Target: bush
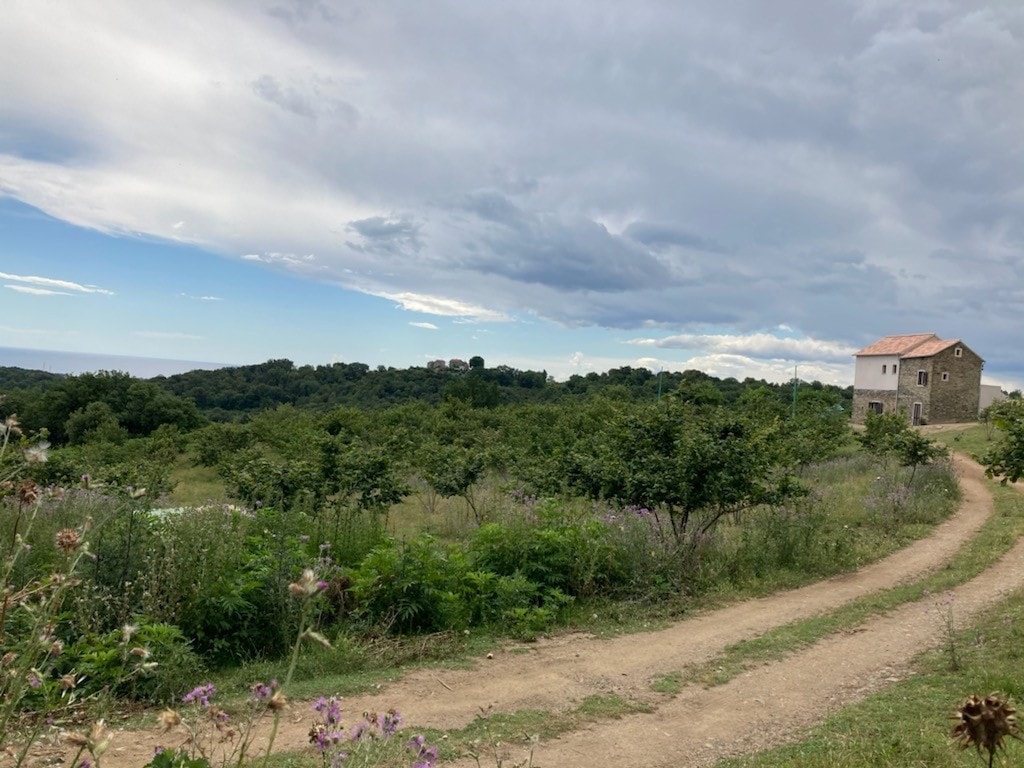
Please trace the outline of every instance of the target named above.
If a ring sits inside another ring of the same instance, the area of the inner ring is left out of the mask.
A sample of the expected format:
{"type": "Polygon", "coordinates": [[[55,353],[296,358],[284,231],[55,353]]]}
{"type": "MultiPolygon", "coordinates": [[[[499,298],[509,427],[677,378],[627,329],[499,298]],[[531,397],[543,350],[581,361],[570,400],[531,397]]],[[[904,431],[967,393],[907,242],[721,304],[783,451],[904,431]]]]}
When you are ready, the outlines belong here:
{"type": "Polygon", "coordinates": [[[139,619],[136,623],[102,635],[90,634],[82,636],[66,647],[57,666],[57,674],[74,673],[79,679],[78,687],[81,693],[97,693],[104,691],[118,697],[154,704],[168,704],[194,686],[194,682],[204,674],[204,666],[180,630],[176,626],[139,619]]]}

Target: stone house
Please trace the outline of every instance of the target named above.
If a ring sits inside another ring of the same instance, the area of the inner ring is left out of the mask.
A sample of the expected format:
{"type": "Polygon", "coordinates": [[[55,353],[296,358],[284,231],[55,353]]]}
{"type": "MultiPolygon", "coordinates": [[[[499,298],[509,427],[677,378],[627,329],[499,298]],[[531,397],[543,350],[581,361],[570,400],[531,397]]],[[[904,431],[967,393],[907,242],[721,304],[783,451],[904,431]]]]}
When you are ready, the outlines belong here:
{"type": "Polygon", "coordinates": [[[852,417],[853,423],[863,423],[869,411],[906,413],[912,424],[969,422],[978,419],[983,359],[959,340],[942,340],[934,334],[912,334],[886,337],[854,353],[856,360],[852,417]]]}

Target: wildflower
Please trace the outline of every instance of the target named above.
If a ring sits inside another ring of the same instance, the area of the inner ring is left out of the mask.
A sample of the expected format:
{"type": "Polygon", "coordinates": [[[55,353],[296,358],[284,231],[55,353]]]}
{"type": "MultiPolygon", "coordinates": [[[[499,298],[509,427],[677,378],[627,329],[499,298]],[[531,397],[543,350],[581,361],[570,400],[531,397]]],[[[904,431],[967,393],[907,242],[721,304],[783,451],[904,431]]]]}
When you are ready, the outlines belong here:
{"type": "Polygon", "coordinates": [[[412,765],[412,768],[431,768],[438,757],[438,750],[436,746],[426,744],[424,735],[417,735],[404,745],[406,749],[414,753],[416,760],[412,765]]]}
{"type": "Polygon", "coordinates": [[[312,704],[312,709],[319,714],[324,722],[329,725],[337,725],[341,723],[341,711],[340,702],[334,697],[329,698],[322,697],[312,704]]]}
{"type": "Polygon", "coordinates": [[[97,758],[101,756],[108,748],[110,744],[110,733],[102,719],[93,723],[90,733],[88,747],[93,756],[97,758]]]}
{"type": "Polygon", "coordinates": [[[0,667],[5,667],[10,666],[17,657],[16,653],[9,651],[2,656],[4,657],[0,657],[0,667]]]}
{"type": "Polygon", "coordinates": [[[41,687],[42,683],[37,670],[33,668],[28,673],[26,676],[26,680],[31,688],[36,689],[41,687]]]}
{"type": "Polygon", "coordinates": [[[178,712],[169,708],[162,711],[157,718],[165,733],[168,732],[175,727],[181,724],[182,720],[178,712]]]}
{"type": "Polygon", "coordinates": [[[36,503],[39,497],[39,490],[37,486],[34,482],[29,480],[23,482],[19,485],[16,493],[16,497],[20,505],[25,506],[30,506],[36,503]]]}
{"type": "Polygon", "coordinates": [[[210,708],[210,698],[215,694],[216,690],[214,684],[210,683],[205,685],[197,687],[183,697],[182,703],[190,703],[196,700],[202,706],[206,708],[210,708]]]}
{"type": "Polygon", "coordinates": [[[138,625],[125,623],[121,628],[122,636],[125,643],[129,642],[134,635],[139,631],[138,625]]]}
{"type": "Polygon", "coordinates": [[[377,723],[380,728],[382,733],[386,736],[390,736],[394,734],[403,722],[402,718],[398,712],[394,709],[390,709],[387,713],[377,719],[377,723]]]}
{"type": "Polygon", "coordinates": [[[7,435],[14,436],[19,436],[21,433],[16,415],[12,415],[6,418],[0,425],[0,434],[6,433],[7,435]]]}
{"type": "Polygon", "coordinates": [[[276,681],[271,680],[270,684],[266,684],[259,682],[250,687],[250,694],[248,698],[250,702],[267,702],[273,694],[273,690],[276,686],[276,681]]]}
{"type": "Polygon", "coordinates": [[[275,711],[281,711],[287,704],[287,699],[282,691],[278,690],[273,693],[267,704],[268,709],[275,711]]]}
{"type": "Polygon", "coordinates": [[[55,537],[55,541],[57,549],[67,554],[72,552],[77,549],[80,543],[80,537],[78,531],[70,528],[59,530],[55,537]]]}
{"type": "Polygon", "coordinates": [[[1004,699],[998,694],[992,693],[983,700],[978,695],[973,695],[966,699],[953,716],[958,722],[952,732],[952,737],[959,741],[961,748],[966,749],[972,746],[980,753],[983,748],[989,753],[990,759],[1001,748],[1005,747],[1003,740],[1007,737],[1019,739],[1014,708],[1010,706],[1008,698],[1004,699]]]}
{"type": "Polygon", "coordinates": [[[45,463],[48,459],[48,450],[51,444],[47,441],[40,441],[39,443],[26,449],[23,455],[27,463],[45,463]]]}
{"type": "Polygon", "coordinates": [[[79,768],[92,768],[93,764],[87,757],[83,757],[79,763],[79,768]]]}
{"type": "Polygon", "coordinates": [[[148,649],[141,647],[134,647],[128,652],[132,655],[144,660],[150,656],[150,652],[148,649]]]}
{"type": "Polygon", "coordinates": [[[60,655],[63,651],[63,642],[57,639],[51,643],[49,651],[49,655],[52,657],[56,657],[60,655]]]}
{"type": "Polygon", "coordinates": [[[289,590],[298,597],[311,597],[324,589],[328,586],[326,582],[317,579],[314,571],[310,568],[306,568],[303,572],[298,582],[289,584],[289,590]]]}

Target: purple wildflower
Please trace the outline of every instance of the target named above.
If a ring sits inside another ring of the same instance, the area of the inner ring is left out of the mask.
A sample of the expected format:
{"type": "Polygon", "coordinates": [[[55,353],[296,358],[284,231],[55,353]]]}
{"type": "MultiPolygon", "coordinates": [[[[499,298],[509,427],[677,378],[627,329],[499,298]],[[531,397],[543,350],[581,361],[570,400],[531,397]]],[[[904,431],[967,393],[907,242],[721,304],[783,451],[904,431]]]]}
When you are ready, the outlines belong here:
{"type": "Polygon", "coordinates": [[[393,735],[401,725],[403,721],[401,716],[394,708],[383,715],[378,717],[378,726],[385,737],[393,735]]]}
{"type": "Polygon", "coordinates": [[[183,697],[183,703],[189,703],[196,701],[205,708],[210,708],[210,698],[215,694],[216,690],[214,684],[211,683],[197,687],[183,697]]]}
{"type": "Polygon", "coordinates": [[[412,768],[431,768],[438,757],[438,751],[436,746],[426,744],[424,735],[417,735],[411,739],[404,745],[406,749],[414,753],[417,761],[413,763],[412,768]]]}
{"type": "Polygon", "coordinates": [[[250,687],[250,692],[248,700],[253,703],[265,703],[271,698],[278,684],[276,679],[273,679],[267,684],[259,682],[250,687]]]}
{"type": "Polygon", "coordinates": [[[312,709],[318,713],[326,725],[337,725],[341,723],[341,711],[340,702],[334,697],[329,698],[322,697],[312,704],[312,709]]]}

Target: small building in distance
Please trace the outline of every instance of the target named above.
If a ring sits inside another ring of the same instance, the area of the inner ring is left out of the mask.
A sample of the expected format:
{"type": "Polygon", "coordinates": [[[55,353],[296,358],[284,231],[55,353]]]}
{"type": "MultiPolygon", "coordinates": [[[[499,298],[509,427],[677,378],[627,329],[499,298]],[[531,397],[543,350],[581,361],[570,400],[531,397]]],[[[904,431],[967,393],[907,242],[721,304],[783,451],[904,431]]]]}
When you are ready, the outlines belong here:
{"type": "Polygon", "coordinates": [[[855,353],[856,360],[852,417],[853,423],[864,423],[868,413],[904,412],[912,424],[969,422],[977,420],[981,391],[981,372],[985,361],[960,340],[943,340],[932,333],[888,336],[855,353]]]}

